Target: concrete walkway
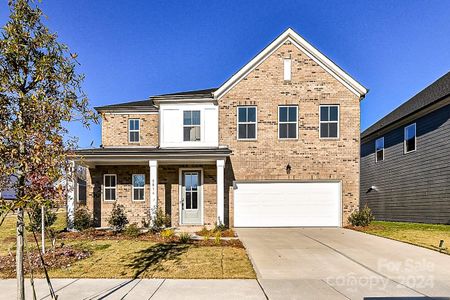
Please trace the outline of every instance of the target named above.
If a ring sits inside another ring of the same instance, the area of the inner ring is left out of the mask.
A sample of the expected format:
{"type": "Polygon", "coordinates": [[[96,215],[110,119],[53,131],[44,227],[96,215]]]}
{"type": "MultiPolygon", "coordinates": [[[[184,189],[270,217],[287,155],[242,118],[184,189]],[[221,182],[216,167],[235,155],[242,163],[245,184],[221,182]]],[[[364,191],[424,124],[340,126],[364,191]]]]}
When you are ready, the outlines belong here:
{"type": "MultiPolygon", "coordinates": [[[[52,284],[60,300],[85,299],[168,299],[174,300],[181,299],[213,299],[217,300],[236,299],[245,299],[264,300],[266,298],[261,288],[256,280],[182,280],[160,279],[142,279],[130,280],[108,279],[53,279],[52,284]]],[[[16,298],[16,280],[0,280],[0,299],[8,300],[16,298]]],[[[48,287],[44,279],[38,279],[35,284],[37,293],[37,299],[50,299],[48,287]]],[[[32,295],[29,280],[27,280],[26,299],[32,299],[32,295]]]]}
{"type": "Polygon", "coordinates": [[[257,273],[258,279],[269,299],[431,299],[450,299],[450,256],[412,245],[341,228],[279,228],[275,229],[237,229],[238,235],[245,245],[257,273]]]}

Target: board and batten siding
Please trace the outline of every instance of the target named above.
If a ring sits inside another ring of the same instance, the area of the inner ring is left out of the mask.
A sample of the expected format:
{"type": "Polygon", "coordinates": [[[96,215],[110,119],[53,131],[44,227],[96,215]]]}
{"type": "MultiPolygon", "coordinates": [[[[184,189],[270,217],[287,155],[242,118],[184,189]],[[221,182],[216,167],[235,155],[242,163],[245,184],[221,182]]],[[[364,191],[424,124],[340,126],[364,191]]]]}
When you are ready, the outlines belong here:
{"type": "Polygon", "coordinates": [[[450,105],[447,105],[392,130],[382,135],[374,135],[368,140],[362,143],[361,150],[361,162],[360,205],[364,206],[367,202],[377,220],[450,224],[450,105]],[[416,122],[416,151],[405,154],[403,146],[404,136],[404,127],[416,122]],[[375,161],[375,139],[384,137],[385,150],[384,155],[384,161],[375,161]],[[368,192],[373,185],[376,189],[368,192]]]}

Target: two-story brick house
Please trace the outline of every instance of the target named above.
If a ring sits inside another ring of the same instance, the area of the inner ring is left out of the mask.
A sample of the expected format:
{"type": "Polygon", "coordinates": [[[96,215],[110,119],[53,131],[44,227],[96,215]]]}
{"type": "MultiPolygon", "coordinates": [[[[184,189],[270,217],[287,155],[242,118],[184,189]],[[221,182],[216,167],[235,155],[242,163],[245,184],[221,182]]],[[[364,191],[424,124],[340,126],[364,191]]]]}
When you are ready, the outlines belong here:
{"type": "Polygon", "coordinates": [[[212,225],[219,223],[237,227],[316,226],[342,226],[350,213],[358,207],[359,199],[360,101],[367,93],[366,89],[291,29],[288,29],[217,89],[212,89],[153,96],[148,100],[97,107],[97,111],[102,115],[102,146],[96,149],[78,150],[76,159],[90,167],[87,177],[87,205],[92,210],[98,225],[105,226],[114,203],[124,204],[131,222],[140,222],[159,209],[170,215],[173,226],[212,225]]]}

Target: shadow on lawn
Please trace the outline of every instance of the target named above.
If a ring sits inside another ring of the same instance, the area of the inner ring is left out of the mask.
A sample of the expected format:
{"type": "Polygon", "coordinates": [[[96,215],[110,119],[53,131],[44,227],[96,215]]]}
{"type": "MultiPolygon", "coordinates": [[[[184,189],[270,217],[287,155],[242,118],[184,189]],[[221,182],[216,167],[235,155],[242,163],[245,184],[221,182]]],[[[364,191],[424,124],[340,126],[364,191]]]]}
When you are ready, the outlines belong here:
{"type": "Polygon", "coordinates": [[[137,278],[144,272],[149,268],[152,267],[165,260],[176,260],[181,255],[187,251],[190,245],[171,242],[170,243],[158,244],[152,246],[146,249],[139,251],[135,258],[133,260],[128,266],[136,270],[134,278],[137,278]]]}

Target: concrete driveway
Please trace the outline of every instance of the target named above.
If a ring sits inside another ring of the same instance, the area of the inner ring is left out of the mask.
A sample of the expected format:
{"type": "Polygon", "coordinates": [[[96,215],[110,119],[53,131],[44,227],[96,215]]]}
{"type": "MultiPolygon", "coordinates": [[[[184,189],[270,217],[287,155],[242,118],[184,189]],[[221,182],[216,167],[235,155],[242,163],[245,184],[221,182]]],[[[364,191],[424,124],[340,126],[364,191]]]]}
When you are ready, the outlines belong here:
{"type": "Polygon", "coordinates": [[[236,231],[246,247],[255,268],[261,286],[269,299],[430,299],[450,299],[450,256],[412,245],[345,229],[335,228],[289,228],[253,229],[241,228],[236,231]]]}

